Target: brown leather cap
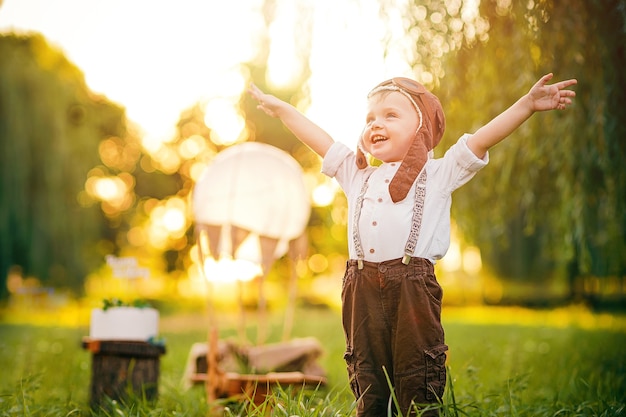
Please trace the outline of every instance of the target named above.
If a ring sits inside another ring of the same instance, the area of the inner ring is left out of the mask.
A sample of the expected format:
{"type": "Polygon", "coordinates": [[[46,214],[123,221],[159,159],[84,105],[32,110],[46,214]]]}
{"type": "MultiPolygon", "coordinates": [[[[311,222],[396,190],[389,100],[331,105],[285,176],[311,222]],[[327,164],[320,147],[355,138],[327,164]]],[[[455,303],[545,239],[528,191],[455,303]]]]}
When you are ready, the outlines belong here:
{"type": "MultiPolygon", "coordinates": [[[[389,185],[390,194],[393,202],[402,201],[406,196],[413,183],[423,168],[428,159],[428,152],[433,149],[440,141],[445,130],[445,116],[439,99],[421,84],[409,78],[397,77],[382,82],[369,92],[368,98],[381,91],[394,91],[402,93],[412,102],[420,118],[420,123],[414,139],[397,172],[389,185]]],[[[357,166],[364,169],[367,165],[366,159],[362,151],[357,149],[357,166]]]]}

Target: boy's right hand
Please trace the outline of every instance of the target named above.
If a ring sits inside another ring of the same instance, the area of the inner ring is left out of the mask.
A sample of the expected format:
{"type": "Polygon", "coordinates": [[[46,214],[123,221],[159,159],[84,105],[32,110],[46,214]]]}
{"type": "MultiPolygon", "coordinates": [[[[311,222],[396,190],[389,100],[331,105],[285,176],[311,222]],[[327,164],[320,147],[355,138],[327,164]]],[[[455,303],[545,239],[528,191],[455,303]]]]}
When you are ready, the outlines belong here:
{"type": "Polygon", "coordinates": [[[334,141],[331,136],[301,113],[292,105],[272,95],[263,93],[255,84],[249,84],[248,93],[259,103],[257,108],[263,111],[269,116],[279,118],[286,127],[302,142],[323,158],[334,141]]]}
{"type": "Polygon", "coordinates": [[[268,115],[272,117],[279,117],[278,112],[280,108],[284,103],[283,101],[270,94],[267,94],[260,90],[256,85],[252,83],[248,89],[248,93],[258,102],[257,108],[263,111],[268,115]]]}

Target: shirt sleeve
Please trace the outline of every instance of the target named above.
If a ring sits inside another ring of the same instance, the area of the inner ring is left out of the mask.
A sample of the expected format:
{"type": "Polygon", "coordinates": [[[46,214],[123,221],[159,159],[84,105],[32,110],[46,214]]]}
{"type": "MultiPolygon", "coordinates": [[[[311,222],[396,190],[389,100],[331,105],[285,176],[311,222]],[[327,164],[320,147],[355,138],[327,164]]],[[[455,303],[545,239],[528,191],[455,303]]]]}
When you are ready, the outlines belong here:
{"type": "Polygon", "coordinates": [[[479,158],[472,152],[467,144],[468,139],[473,135],[469,134],[464,134],[457,142],[457,144],[450,150],[455,149],[457,162],[461,164],[462,168],[470,171],[475,172],[481,169],[489,163],[489,155],[488,151],[483,158],[479,158]]]}
{"type": "Polygon", "coordinates": [[[349,149],[346,145],[340,142],[334,142],[328,150],[322,162],[322,173],[330,177],[336,177],[338,174],[343,164],[351,159],[355,160],[354,152],[349,149]]]}
{"type": "Polygon", "coordinates": [[[447,193],[451,193],[466,183],[481,169],[489,163],[489,155],[487,152],[483,158],[478,158],[470,149],[467,144],[467,140],[472,136],[469,134],[463,134],[456,143],[447,150],[443,158],[437,160],[436,167],[437,174],[442,180],[440,185],[447,193]]]}
{"type": "Polygon", "coordinates": [[[346,195],[350,199],[353,193],[358,192],[365,177],[377,168],[370,166],[364,169],[359,169],[356,163],[356,154],[346,144],[339,142],[335,142],[328,150],[322,162],[322,173],[336,180],[346,195]]]}

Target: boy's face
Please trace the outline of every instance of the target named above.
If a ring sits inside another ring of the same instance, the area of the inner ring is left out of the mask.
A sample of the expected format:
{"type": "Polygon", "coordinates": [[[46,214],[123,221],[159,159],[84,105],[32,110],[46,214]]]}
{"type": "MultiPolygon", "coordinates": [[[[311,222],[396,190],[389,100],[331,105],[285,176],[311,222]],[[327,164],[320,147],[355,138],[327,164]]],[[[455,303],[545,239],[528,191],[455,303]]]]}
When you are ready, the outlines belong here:
{"type": "Polygon", "coordinates": [[[367,108],[366,125],[362,134],[362,140],[365,150],[378,160],[385,162],[400,162],[406,154],[414,138],[419,124],[419,117],[411,102],[403,94],[393,91],[382,91],[370,97],[367,108]]]}

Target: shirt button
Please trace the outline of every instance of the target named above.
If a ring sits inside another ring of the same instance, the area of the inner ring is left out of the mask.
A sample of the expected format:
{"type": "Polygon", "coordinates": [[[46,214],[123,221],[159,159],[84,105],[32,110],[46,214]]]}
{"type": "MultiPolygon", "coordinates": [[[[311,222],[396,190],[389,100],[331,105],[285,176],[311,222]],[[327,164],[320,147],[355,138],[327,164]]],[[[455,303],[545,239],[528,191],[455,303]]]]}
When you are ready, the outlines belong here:
{"type": "Polygon", "coordinates": [[[385,179],[385,183],[390,183],[390,180],[389,179],[385,179]]]}
{"type": "Polygon", "coordinates": [[[375,249],[371,249],[368,251],[372,254],[375,253],[375,249]]]}
{"type": "Polygon", "coordinates": [[[383,200],[382,198],[378,198],[378,200],[376,200],[380,203],[384,201],[383,200]]]}
{"type": "Polygon", "coordinates": [[[373,221],[372,224],[373,226],[377,226],[377,222],[375,221],[373,221]]]}

